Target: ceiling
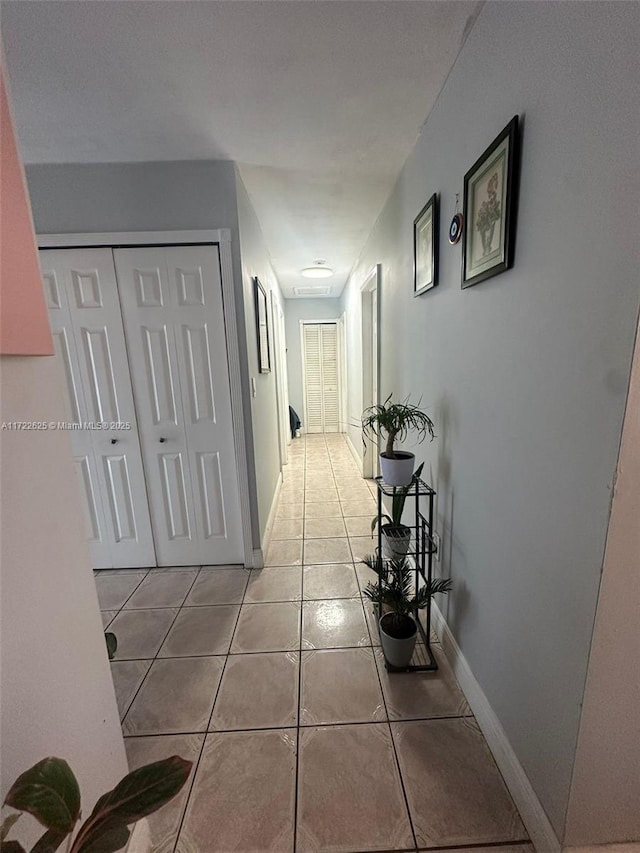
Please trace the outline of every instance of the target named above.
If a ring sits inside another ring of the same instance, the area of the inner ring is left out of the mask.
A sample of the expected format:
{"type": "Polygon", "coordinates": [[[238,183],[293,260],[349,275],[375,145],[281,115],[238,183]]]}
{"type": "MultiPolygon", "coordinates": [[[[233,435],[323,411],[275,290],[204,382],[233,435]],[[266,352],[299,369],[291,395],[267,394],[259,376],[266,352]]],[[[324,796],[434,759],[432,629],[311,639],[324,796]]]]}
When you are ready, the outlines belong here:
{"type": "Polygon", "coordinates": [[[258,216],[284,296],[295,297],[295,289],[317,283],[329,297],[339,295],[482,5],[474,0],[216,0],[148,2],[128,0],[8,0],[1,5],[2,33],[22,154],[26,163],[87,163],[214,159],[235,160],[258,216]],[[320,258],[334,269],[334,277],[317,282],[302,278],[299,271],[320,258]]]}

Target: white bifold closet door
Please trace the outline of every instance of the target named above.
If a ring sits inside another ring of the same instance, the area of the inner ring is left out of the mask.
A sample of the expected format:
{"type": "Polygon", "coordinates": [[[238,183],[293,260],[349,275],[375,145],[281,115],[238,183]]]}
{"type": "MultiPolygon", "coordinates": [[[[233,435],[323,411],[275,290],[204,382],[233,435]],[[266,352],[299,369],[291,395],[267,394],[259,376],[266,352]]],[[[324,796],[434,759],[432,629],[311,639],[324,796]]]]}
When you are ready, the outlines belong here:
{"type": "Polygon", "coordinates": [[[158,565],[244,563],[242,526],[236,465],[218,247],[209,246],[114,249],[114,257],[133,384],[158,565]]]}
{"type": "Polygon", "coordinates": [[[137,426],[111,249],[43,250],[40,254],[44,288],[57,355],[67,386],[65,422],[54,427],[69,429],[73,452],[83,500],[84,522],[94,568],[144,567],[156,564],[137,426]],[[128,429],[118,429],[117,425],[127,425],[128,429]]]}
{"type": "Polygon", "coordinates": [[[304,426],[307,433],[339,432],[339,392],[338,339],[336,323],[326,323],[310,324],[304,323],[303,330],[305,400],[305,410],[306,422],[304,426]]]}

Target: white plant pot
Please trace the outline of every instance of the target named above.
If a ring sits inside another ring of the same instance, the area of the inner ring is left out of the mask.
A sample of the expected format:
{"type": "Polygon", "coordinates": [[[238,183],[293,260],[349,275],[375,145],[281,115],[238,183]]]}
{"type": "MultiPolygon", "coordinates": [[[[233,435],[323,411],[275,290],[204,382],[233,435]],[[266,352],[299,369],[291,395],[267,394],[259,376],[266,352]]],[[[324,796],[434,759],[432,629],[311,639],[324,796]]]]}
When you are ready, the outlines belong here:
{"type": "Polygon", "coordinates": [[[411,538],[411,531],[409,527],[396,528],[392,528],[393,535],[389,534],[390,525],[385,524],[382,528],[382,556],[388,559],[392,559],[399,560],[406,556],[410,546],[411,538]]]}
{"type": "Polygon", "coordinates": [[[405,486],[410,484],[413,476],[415,461],[415,454],[404,451],[396,451],[396,459],[389,458],[385,452],[380,454],[380,462],[381,474],[384,482],[391,486],[405,486]]]}
{"type": "Polygon", "coordinates": [[[416,643],[417,637],[417,627],[414,621],[414,630],[412,636],[400,639],[392,636],[387,633],[385,629],[386,621],[391,614],[387,613],[382,616],[379,621],[381,645],[385,659],[391,666],[399,668],[406,668],[410,663],[416,643]]]}

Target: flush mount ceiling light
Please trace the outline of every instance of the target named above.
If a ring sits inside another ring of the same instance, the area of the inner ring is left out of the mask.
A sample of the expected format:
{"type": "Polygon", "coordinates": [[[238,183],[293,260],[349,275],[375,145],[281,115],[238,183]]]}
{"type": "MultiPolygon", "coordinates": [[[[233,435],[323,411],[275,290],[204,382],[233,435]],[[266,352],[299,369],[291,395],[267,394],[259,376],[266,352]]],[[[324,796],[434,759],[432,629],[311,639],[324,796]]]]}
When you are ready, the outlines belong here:
{"type": "Polygon", "coordinates": [[[314,262],[314,266],[304,268],[301,272],[302,276],[309,278],[325,278],[333,275],[333,270],[325,265],[326,261],[319,260],[314,262]]]}

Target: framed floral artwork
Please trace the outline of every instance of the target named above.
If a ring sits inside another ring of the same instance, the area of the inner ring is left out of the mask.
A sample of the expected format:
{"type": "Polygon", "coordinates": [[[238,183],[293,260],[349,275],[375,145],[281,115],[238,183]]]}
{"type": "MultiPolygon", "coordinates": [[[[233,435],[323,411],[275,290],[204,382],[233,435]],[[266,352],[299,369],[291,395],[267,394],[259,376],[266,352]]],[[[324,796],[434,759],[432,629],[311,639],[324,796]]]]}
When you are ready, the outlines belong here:
{"type": "Polygon", "coordinates": [[[421,294],[434,287],[438,282],[439,213],[438,196],[436,192],[429,200],[414,221],[414,296],[421,294]]]}
{"type": "Polygon", "coordinates": [[[507,270],[513,266],[515,240],[517,200],[518,128],[518,115],[514,117],[464,176],[463,214],[465,225],[463,245],[462,287],[467,288],[507,270]]]}
{"type": "Polygon", "coordinates": [[[260,373],[267,373],[271,372],[270,357],[268,315],[267,299],[265,290],[257,277],[253,277],[257,333],[258,355],[258,363],[260,373]]]}

